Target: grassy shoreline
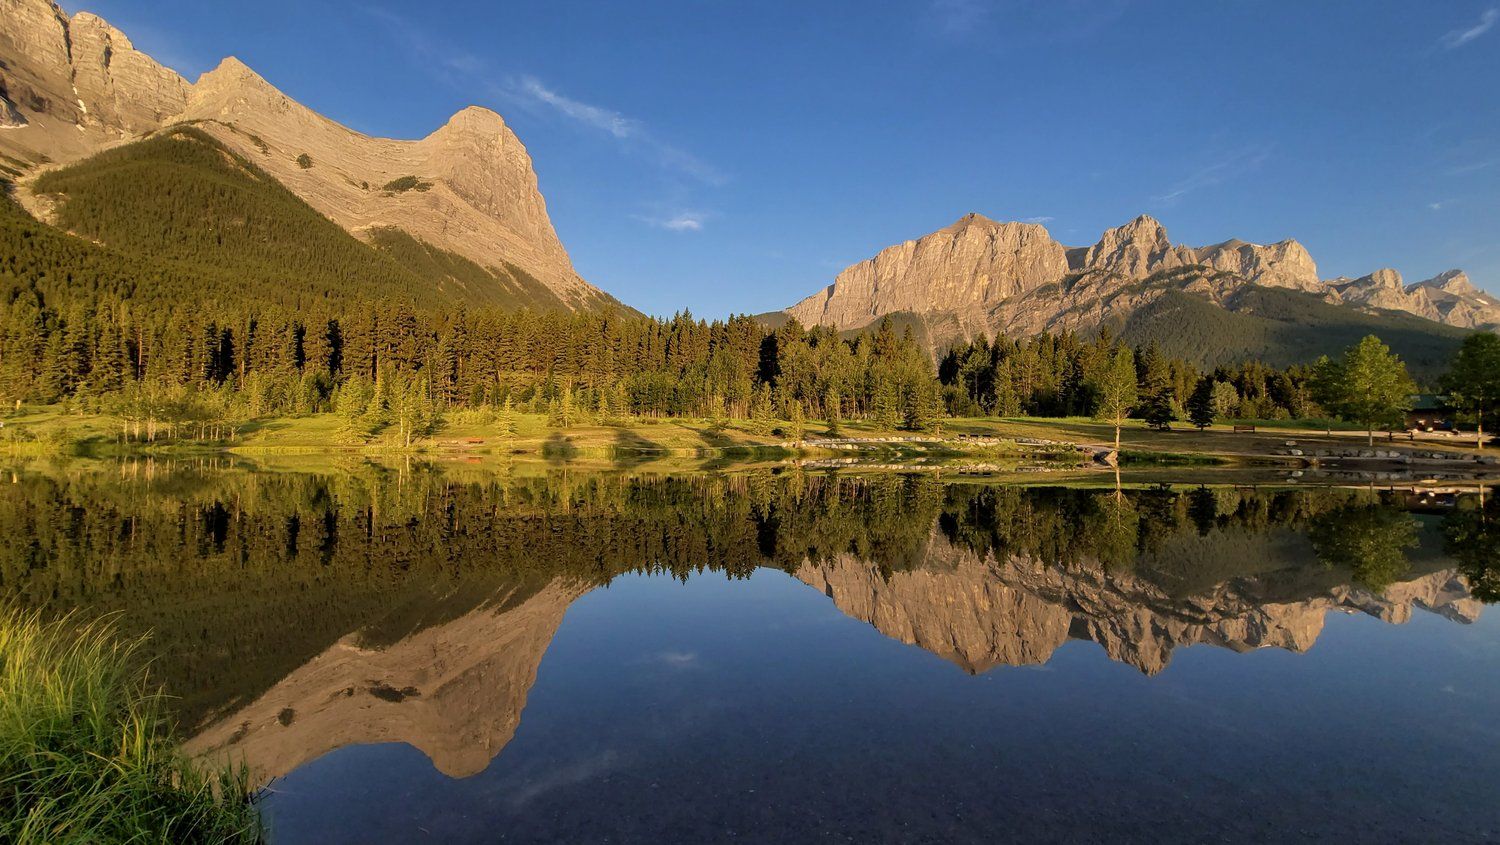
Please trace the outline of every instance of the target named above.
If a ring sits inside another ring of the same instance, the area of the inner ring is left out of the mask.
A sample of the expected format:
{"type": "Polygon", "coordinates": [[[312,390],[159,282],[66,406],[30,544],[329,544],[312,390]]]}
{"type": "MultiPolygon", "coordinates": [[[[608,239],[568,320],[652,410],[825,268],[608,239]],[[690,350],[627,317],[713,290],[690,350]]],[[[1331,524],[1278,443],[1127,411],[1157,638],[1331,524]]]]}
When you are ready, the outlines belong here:
{"type": "MultiPolygon", "coordinates": [[[[0,456],[25,458],[67,454],[100,456],[226,454],[254,457],[313,455],[419,455],[478,460],[516,455],[549,459],[648,462],[687,458],[778,462],[851,456],[888,461],[977,459],[1020,466],[1042,462],[1062,467],[1079,461],[1060,455],[1071,448],[1104,448],[1113,442],[1113,428],[1086,418],[952,418],[943,420],[940,432],[913,432],[881,427],[868,421],[846,421],[835,429],[822,421],[808,420],[800,440],[793,439],[790,422],[773,421],[764,429],[745,421],[637,418],[626,424],[579,423],[565,428],[549,427],[541,414],[515,414],[508,425],[461,412],[439,420],[430,433],[408,447],[391,435],[353,436],[336,414],[258,419],[244,425],[234,439],[215,441],[175,440],[146,443],[120,441],[120,422],[105,415],[70,412],[61,406],[47,406],[8,416],[0,430],[0,456]],[[831,439],[861,441],[851,447],[832,444],[831,439]]],[[[1242,433],[1229,422],[1200,430],[1181,426],[1165,432],[1152,430],[1132,419],[1121,432],[1122,460],[1129,463],[1253,466],[1300,464],[1285,453],[1288,441],[1314,447],[1364,447],[1362,431],[1310,428],[1307,421],[1288,421],[1242,433]]],[[[1409,441],[1404,437],[1378,439],[1377,448],[1472,453],[1473,446],[1458,439],[1409,441]]]]}
{"type": "Polygon", "coordinates": [[[36,613],[0,606],[0,841],[18,843],[101,843],[122,842],[255,843],[263,837],[247,773],[239,769],[202,769],[183,754],[167,720],[161,695],[150,683],[141,660],[143,641],[120,640],[109,621],[81,622],[76,616],[48,621],[36,613]]]}

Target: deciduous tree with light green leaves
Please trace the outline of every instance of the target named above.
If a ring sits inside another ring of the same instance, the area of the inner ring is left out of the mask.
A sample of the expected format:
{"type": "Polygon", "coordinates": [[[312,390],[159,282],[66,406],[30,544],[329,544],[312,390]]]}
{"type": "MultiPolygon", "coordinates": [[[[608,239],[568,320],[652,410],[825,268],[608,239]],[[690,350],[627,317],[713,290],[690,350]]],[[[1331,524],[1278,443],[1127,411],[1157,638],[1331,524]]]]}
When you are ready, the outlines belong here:
{"type": "Polygon", "coordinates": [[[1218,419],[1228,419],[1234,416],[1240,404],[1241,399],[1237,390],[1233,384],[1223,381],[1216,381],[1213,386],[1211,400],[1214,416],[1218,419]]]}
{"type": "Polygon", "coordinates": [[[1138,401],[1135,361],[1133,351],[1122,347],[1114,355],[1098,375],[1094,386],[1098,401],[1094,417],[1098,420],[1111,423],[1114,427],[1114,448],[1117,453],[1120,448],[1120,432],[1124,421],[1138,401]]]}
{"type": "Polygon", "coordinates": [[[1321,358],[1314,369],[1313,393],[1324,408],[1344,419],[1364,425],[1367,430],[1368,443],[1373,446],[1373,431],[1377,424],[1394,422],[1410,405],[1411,397],[1416,388],[1403,362],[1376,336],[1370,335],[1348,349],[1337,359],[1321,358]]]}
{"type": "Polygon", "coordinates": [[[1500,411],[1500,336],[1490,332],[1480,332],[1466,338],[1442,382],[1443,387],[1448,393],[1450,403],[1458,410],[1474,416],[1477,428],[1476,449],[1482,450],[1485,438],[1484,419],[1500,411]]]}

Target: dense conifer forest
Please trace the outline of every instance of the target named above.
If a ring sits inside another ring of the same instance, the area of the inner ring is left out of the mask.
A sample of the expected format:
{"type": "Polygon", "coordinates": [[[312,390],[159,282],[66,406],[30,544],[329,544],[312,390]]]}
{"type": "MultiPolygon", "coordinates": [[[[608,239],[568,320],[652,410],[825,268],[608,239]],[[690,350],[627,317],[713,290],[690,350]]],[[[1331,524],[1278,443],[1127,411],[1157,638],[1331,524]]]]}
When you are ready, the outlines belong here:
{"type": "Polygon", "coordinates": [[[943,415],[1090,415],[1096,412],[1104,366],[1127,350],[1136,364],[1140,414],[1168,422],[1187,418],[1190,396],[1206,395],[1216,417],[1283,418],[1317,415],[1307,367],[1240,362],[1202,371],[1189,356],[1165,354],[1154,338],[1128,344],[1105,330],[1092,337],[1068,333],[1019,340],[978,338],[933,357],[908,326],[899,331],[891,320],[853,334],[741,316],[706,322],[686,313],[655,320],[610,304],[588,312],[566,312],[542,284],[516,267],[486,268],[391,229],[375,231],[367,245],[317,213],[263,172],[193,128],[181,127],[41,176],[35,193],[51,201],[56,227],[38,222],[7,195],[0,203],[0,403],[61,403],[122,417],[130,436],[156,439],[159,433],[224,440],[249,418],[338,411],[356,434],[396,426],[408,444],[444,411],[463,408],[544,413],[557,425],[674,416],[755,421],[769,430],[772,419],[868,419],[888,428],[928,429],[943,415]]]}

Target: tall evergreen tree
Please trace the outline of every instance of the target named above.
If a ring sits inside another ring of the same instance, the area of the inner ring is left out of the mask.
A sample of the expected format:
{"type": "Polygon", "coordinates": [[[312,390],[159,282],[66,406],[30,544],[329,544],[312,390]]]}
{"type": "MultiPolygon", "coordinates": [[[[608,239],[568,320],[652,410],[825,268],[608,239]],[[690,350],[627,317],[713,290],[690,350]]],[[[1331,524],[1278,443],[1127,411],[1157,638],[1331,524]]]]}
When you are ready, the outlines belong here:
{"type": "Polygon", "coordinates": [[[1188,418],[1191,423],[1200,430],[1206,429],[1214,423],[1215,419],[1213,400],[1214,387],[1216,383],[1211,377],[1205,376],[1199,380],[1187,403],[1188,418]]]}

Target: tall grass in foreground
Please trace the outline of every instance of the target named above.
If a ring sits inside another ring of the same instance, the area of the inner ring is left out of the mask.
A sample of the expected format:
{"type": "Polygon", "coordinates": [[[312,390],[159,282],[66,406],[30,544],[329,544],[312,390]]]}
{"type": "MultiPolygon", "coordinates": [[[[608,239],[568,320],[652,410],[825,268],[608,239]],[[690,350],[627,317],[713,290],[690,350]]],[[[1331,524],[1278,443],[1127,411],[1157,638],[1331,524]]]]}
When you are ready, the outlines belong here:
{"type": "Polygon", "coordinates": [[[228,769],[202,770],[182,754],[167,721],[161,695],[150,685],[140,653],[143,640],[121,640],[108,622],[82,623],[75,617],[45,622],[38,614],[0,604],[0,843],[195,843],[256,842],[262,837],[247,773],[228,769]]]}

